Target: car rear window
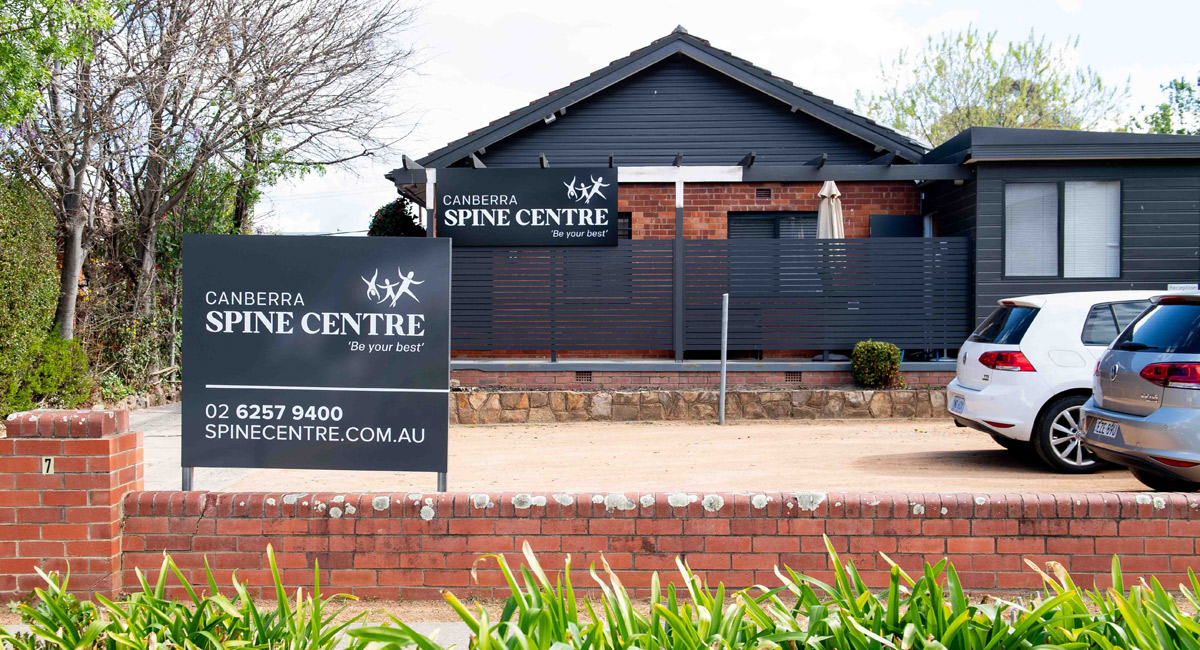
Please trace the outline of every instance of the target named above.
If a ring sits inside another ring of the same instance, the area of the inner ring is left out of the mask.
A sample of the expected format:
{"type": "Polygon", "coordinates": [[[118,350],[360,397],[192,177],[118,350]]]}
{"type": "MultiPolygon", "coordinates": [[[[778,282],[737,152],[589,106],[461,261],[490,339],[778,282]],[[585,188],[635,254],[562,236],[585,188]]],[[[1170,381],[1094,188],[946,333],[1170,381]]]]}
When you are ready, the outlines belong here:
{"type": "Polygon", "coordinates": [[[1158,304],[1150,309],[1120,336],[1113,344],[1114,349],[1186,354],[1200,354],[1200,304],[1186,303],[1158,304]]]}
{"type": "Polygon", "coordinates": [[[1150,305],[1149,300],[1117,303],[1101,303],[1092,307],[1086,319],[1082,334],[1082,341],[1085,345],[1108,346],[1117,336],[1128,325],[1150,305]]]}
{"type": "Polygon", "coordinates": [[[975,342],[999,344],[1019,344],[1039,310],[1031,307],[1002,306],[991,314],[975,331],[968,339],[969,342],[975,342]]]}

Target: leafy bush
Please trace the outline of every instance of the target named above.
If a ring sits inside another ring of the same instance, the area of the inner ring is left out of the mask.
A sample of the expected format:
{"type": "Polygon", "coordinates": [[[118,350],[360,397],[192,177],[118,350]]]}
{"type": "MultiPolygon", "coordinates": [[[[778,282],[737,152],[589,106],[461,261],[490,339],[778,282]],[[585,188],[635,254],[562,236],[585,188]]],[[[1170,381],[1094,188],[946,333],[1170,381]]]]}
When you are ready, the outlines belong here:
{"type": "Polygon", "coordinates": [[[419,223],[412,203],[404,197],[400,197],[376,210],[371,220],[368,232],[368,236],[383,236],[422,237],[426,236],[426,230],[419,223]]]}
{"type": "Polygon", "coordinates": [[[53,333],[43,339],[38,346],[36,362],[23,381],[19,396],[36,405],[57,408],[74,408],[86,402],[92,389],[92,380],[88,372],[87,358],[79,342],[75,340],[63,340],[53,333]]]}
{"type": "Polygon", "coordinates": [[[0,415],[33,407],[23,381],[36,363],[39,349],[52,325],[58,287],[56,267],[55,222],[50,208],[34,191],[17,180],[0,177],[0,279],[0,355],[0,415]]]}
{"type": "MultiPolygon", "coordinates": [[[[1187,585],[1179,585],[1186,610],[1154,579],[1126,587],[1118,560],[1112,559],[1112,589],[1088,591],[1077,586],[1059,563],[1049,562],[1045,571],[1026,561],[1042,578],[1045,590],[1028,604],[995,598],[973,604],[963,589],[955,568],[946,559],[910,575],[881,553],[891,572],[885,589],[869,590],[852,562],[843,562],[826,538],[833,578],[830,584],[785,568],[774,572],[782,587],[770,589],[758,586],[728,594],[722,584],[713,589],[677,558],[682,584],[662,586],[657,572],[651,577],[649,607],[641,608],[605,563],[602,577],[593,565],[588,572],[601,591],[597,599],[579,601],[571,579],[569,559],[553,581],[525,543],[525,565],[514,572],[501,555],[486,555],[476,562],[496,562],[511,591],[498,619],[492,620],[483,606],[473,613],[454,595],[444,591],[444,598],[471,631],[470,650],[781,650],[881,650],[885,649],[1006,650],[1041,647],[1194,649],[1200,646],[1200,626],[1189,612],[1200,608],[1200,582],[1189,569],[1187,585]]],[[[207,594],[195,590],[168,555],[153,584],[138,570],[141,589],[118,603],[98,596],[99,606],[77,602],[66,593],[67,579],[42,573],[48,587],[35,591],[35,602],[17,607],[31,633],[12,633],[0,627],[0,642],[16,650],[152,650],[156,648],[213,649],[391,650],[416,646],[420,650],[440,650],[440,646],[395,618],[383,625],[352,627],[363,615],[333,624],[339,612],[327,615],[314,566],[314,588],[307,598],[300,589],[292,601],[286,596],[271,547],[266,551],[276,590],[271,608],[260,608],[235,578],[236,601],[220,595],[212,572],[206,568],[207,594]],[[167,598],[166,582],[173,575],[187,592],[185,601],[167,598]]]]}
{"type": "Polygon", "coordinates": [[[857,343],[853,349],[851,360],[851,373],[856,384],[868,388],[904,387],[904,383],[899,372],[901,353],[898,347],[890,343],[879,341],[868,340],[857,343]]]}

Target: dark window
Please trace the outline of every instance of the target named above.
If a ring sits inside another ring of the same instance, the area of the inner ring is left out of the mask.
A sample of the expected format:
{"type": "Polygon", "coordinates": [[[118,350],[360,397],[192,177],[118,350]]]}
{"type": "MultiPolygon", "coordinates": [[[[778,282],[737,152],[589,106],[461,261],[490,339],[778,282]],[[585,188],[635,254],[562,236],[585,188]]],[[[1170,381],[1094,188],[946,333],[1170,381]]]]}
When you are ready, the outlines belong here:
{"type": "Polygon", "coordinates": [[[1131,351],[1147,350],[1155,352],[1185,354],[1200,354],[1200,304],[1188,303],[1158,304],[1147,311],[1143,315],[1121,334],[1114,344],[1114,348],[1131,351]]]}
{"type": "Polygon", "coordinates": [[[1083,328],[1082,340],[1085,345],[1097,345],[1108,346],[1127,325],[1135,319],[1149,305],[1149,301],[1133,301],[1118,303],[1104,303],[1093,306],[1089,312],[1083,328]]]}
{"type": "Polygon", "coordinates": [[[729,212],[728,217],[728,239],[815,239],[817,234],[817,213],[801,212],[729,212]]]}
{"type": "Polygon", "coordinates": [[[1031,307],[1012,307],[1004,306],[993,312],[975,331],[967,340],[973,342],[1016,345],[1020,343],[1022,338],[1036,316],[1039,310],[1031,307]]]}
{"type": "Polygon", "coordinates": [[[632,212],[617,212],[617,235],[618,239],[632,239],[632,212]]]}
{"type": "Polygon", "coordinates": [[[1061,183],[1009,183],[1005,185],[1004,252],[1004,274],[1009,277],[1120,278],[1121,236],[1121,187],[1119,181],[1069,181],[1061,183]]]}

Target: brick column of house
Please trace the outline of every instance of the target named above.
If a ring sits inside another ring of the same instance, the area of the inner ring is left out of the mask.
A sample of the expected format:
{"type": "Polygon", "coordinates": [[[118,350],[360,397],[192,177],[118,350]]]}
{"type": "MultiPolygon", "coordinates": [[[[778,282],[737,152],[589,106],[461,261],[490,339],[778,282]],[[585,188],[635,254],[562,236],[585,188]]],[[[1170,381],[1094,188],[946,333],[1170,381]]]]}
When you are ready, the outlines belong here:
{"type": "Polygon", "coordinates": [[[143,489],[142,433],[129,431],[127,411],[39,410],[8,415],[5,428],[7,437],[0,439],[0,603],[22,596],[43,583],[34,568],[65,573],[70,564],[70,591],[83,595],[99,593],[112,596],[121,590],[121,505],[126,492],[143,489]]]}

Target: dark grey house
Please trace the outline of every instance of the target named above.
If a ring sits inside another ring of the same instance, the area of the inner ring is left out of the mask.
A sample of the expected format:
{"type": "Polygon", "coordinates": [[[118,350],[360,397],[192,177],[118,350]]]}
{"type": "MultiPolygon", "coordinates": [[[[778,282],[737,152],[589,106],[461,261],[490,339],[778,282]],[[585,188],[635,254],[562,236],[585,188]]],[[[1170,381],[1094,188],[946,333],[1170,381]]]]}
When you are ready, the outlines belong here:
{"type": "Polygon", "coordinates": [[[972,241],[975,320],[985,318],[1000,298],[1034,293],[1122,289],[1167,289],[1168,285],[1200,283],[1200,137],[975,127],[963,132],[925,155],[922,163],[956,163],[973,172],[969,181],[928,183],[924,190],[923,210],[933,218],[938,236],[966,236],[972,241]]]}
{"type": "Polygon", "coordinates": [[[940,362],[1003,297],[1035,293],[1125,288],[1158,289],[1200,283],[1200,137],[986,128],[971,128],[932,150],[680,29],[628,55],[479,128],[387,175],[400,192],[425,207],[427,223],[436,223],[440,170],[499,168],[612,168],[617,180],[617,246],[582,248],[455,247],[453,344],[457,370],[470,360],[573,357],[578,372],[603,371],[606,360],[662,360],[661,373],[674,362],[711,358],[719,348],[720,296],[731,293],[730,349],[774,372],[840,370],[810,362],[816,352],[847,349],[867,338],[895,342],[914,359],[930,359],[930,373],[953,368],[940,362]],[[836,181],[843,211],[844,239],[815,239],[818,193],[825,181],[836,181]]]}

